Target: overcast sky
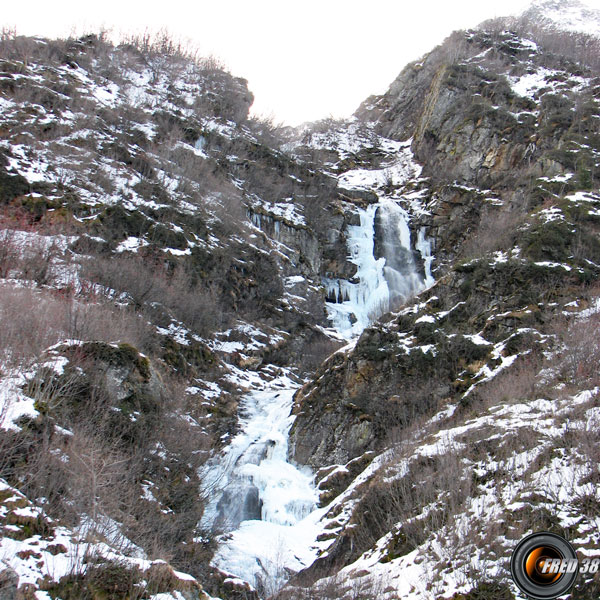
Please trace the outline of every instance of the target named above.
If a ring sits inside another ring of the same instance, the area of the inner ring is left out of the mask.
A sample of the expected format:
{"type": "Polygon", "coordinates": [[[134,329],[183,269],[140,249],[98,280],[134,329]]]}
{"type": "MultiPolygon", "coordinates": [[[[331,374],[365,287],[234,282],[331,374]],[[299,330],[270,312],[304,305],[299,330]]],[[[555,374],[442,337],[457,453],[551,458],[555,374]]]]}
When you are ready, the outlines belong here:
{"type": "MultiPolygon", "coordinates": [[[[406,63],[419,57],[439,43],[454,30],[473,26],[488,18],[520,13],[530,4],[529,0],[295,0],[105,0],[98,2],[79,0],[12,1],[1,8],[4,26],[15,26],[19,33],[52,37],[93,32],[105,27],[115,35],[166,28],[176,37],[191,41],[203,54],[219,57],[234,75],[246,78],[255,97],[253,111],[287,124],[296,124],[329,116],[348,116],[368,95],[384,92],[406,63]]],[[[600,0],[585,0],[586,4],[599,7],[600,0]]]]}

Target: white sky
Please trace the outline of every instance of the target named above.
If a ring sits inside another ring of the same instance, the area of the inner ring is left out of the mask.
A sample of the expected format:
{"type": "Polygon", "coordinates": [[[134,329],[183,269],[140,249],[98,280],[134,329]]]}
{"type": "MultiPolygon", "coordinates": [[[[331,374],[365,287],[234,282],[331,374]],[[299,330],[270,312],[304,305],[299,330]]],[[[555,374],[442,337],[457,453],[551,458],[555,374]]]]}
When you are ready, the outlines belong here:
{"type": "MultiPolygon", "coordinates": [[[[406,63],[418,58],[439,43],[453,30],[471,27],[488,18],[521,13],[529,4],[529,0],[264,0],[107,0],[92,2],[81,0],[7,1],[1,12],[3,26],[17,27],[17,33],[53,37],[97,31],[102,27],[119,34],[166,28],[176,37],[191,41],[203,55],[213,55],[221,59],[234,75],[246,78],[255,97],[253,112],[292,125],[329,116],[348,116],[371,94],[384,92],[406,63]]],[[[583,0],[591,6],[600,7],[600,0],[583,0]]]]}

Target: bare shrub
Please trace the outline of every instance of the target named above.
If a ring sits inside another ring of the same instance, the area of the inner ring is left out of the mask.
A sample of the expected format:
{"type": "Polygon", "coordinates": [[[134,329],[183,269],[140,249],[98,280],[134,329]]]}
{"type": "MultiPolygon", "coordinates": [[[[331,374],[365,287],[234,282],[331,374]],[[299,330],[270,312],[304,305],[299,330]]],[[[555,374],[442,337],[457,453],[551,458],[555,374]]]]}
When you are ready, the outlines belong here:
{"type": "Polygon", "coordinates": [[[146,58],[161,55],[187,61],[189,60],[194,61],[198,59],[198,51],[192,46],[191,41],[185,41],[175,38],[167,29],[163,28],[156,32],[153,32],[147,29],[141,34],[133,34],[125,36],[121,39],[121,44],[130,46],[134,48],[146,58]]]}
{"type": "Polygon", "coordinates": [[[8,277],[12,270],[16,267],[18,259],[20,255],[18,246],[15,237],[15,232],[12,230],[5,229],[0,232],[0,278],[4,278],[8,277]]]}
{"type": "Polygon", "coordinates": [[[483,400],[486,406],[495,406],[499,404],[534,399],[536,391],[536,387],[539,383],[539,372],[541,368],[541,361],[533,355],[526,355],[518,359],[509,367],[500,372],[490,381],[478,386],[477,392],[479,397],[483,400]]]}
{"type": "MultiPolygon", "coordinates": [[[[165,386],[165,400],[160,417],[153,430],[146,433],[154,446],[161,448],[159,452],[144,456],[143,473],[137,478],[142,484],[146,478],[152,482],[151,492],[157,502],[141,502],[133,497],[133,504],[127,508],[128,514],[124,514],[122,520],[128,537],[143,547],[152,559],[163,559],[189,572],[197,569],[196,558],[191,550],[192,540],[197,533],[197,527],[203,512],[205,499],[201,491],[201,482],[198,475],[199,469],[208,457],[213,441],[207,433],[188,416],[194,410],[188,404],[185,391],[188,382],[178,377],[162,372],[162,379],[165,386]]],[[[203,532],[203,537],[208,537],[209,533],[203,532]]]]}
{"type": "Polygon", "coordinates": [[[39,430],[35,433],[25,430],[20,437],[27,441],[14,464],[12,472],[7,475],[30,498],[43,498],[42,506],[47,514],[73,526],[80,526],[80,535],[90,541],[109,541],[113,547],[123,550],[130,545],[115,525],[115,521],[123,522],[139,497],[139,490],[135,480],[139,476],[141,463],[136,451],[126,451],[113,440],[109,440],[98,434],[90,423],[72,427],[72,435],[64,438],[57,434],[49,421],[42,419],[38,424],[39,430]]]}
{"type": "Polygon", "coordinates": [[[65,337],[66,332],[64,316],[64,307],[61,302],[54,299],[49,294],[25,288],[13,288],[6,286],[0,286],[0,319],[2,323],[0,330],[0,347],[1,351],[0,366],[4,369],[10,369],[22,365],[42,353],[44,349],[65,337]]]}
{"type": "Polygon", "coordinates": [[[283,123],[276,121],[274,115],[270,114],[271,115],[255,115],[251,116],[248,122],[248,126],[256,136],[260,143],[268,146],[268,147],[280,150],[283,142],[281,131],[284,127],[283,123]]]}
{"type": "Polygon", "coordinates": [[[216,59],[201,59],[197,48],[195,48],[190,40],[185,41],[175,37],[167,29],[163,28],[156,32],[148,30],[141,34],[136,34],[124,37],[120,42],[121,46],[135,49],[152,73],[151,83],[156,84],[162,76],[172,80],[179,76],[192,65],[201,70],[207,69],[206,65],[217,65],[216,59]]]}
{"type": "Polygon", "coordinates": [[[338,341],[333,339],[322,337],[309,342],[304,346],[302,356],[300,362],[300,368],[309,372],[313,372],[330,356],[343,345],[338,341]]]}
{"type": "Polygon", "coordinates": [[[79,556],[71,568],[71,572],[61,577],[59,581],[46,580],[40,584],[41,589],[52,596],[66,600],[78,600],[84,598],[100,597],[106,600],[120,600],[124,598],[131,600],[139,600],[148,597],[145,589],[146,585],[142,578],[142,572],[138,566],[124,560],[106,559],[96,550],[92,552],[84,552],[84,556],[79,556]]]}
{"type": "Polygon", "coordinates": [[[39,290],[27,288],[15,288],[5,285],[0,287],[0,319],[2,323],[0,330],[0,368],[7,369],[22,367],[41,356],[47,348],[65,339],[96,340],[111,342],[118,341],[125,342],[142,349],[149,345],[151,332],[146,322],[130,308],[118,306],[97,300],[93,302],[76,299],[69,294],[63,295],[50,290],[39,290]]]}
{"type": "Polygon", "coordinates": [[[448,523],[452,516],[458,514],[471,490],[470,473],[465,473],[460,454],[456,449],[449,446],[446,452],[435,456],[417,458],[403,476],[388,478],[389,473],[384,470],[373,479],[363,494],[358,508],[354,510],[352,536],[356,549],[356,557],[372,546],[382,537],[392,530],[396,532],[388,550],[391,557],[401,556],[417,548],[433,533],[448,523]]]}
{"type": "Polygon", "coordinates": [[[464,31],[455,31],[444,40],[443,44],[434,50],[431,57],[436,63],[453,64],[465,59],[477,53],[477,51],[472,45],[467,43],[467,38],[464,31]]]}
{"type": "Polygon", "coordinates": [[[50,285],[53,281],[52,269],[51,268],[58,251],[56,246],[53,242],[48,246],[43,240],[39,240],[28,247],[23,254],[19,262],[20,272],[20,278],[33,281],[39,286],[46,285],[50,285]]]}
{"type": "Polygon", "coordinates": [[[528,11],[524,15],[517,17],[504,17],[487,20],[480,25],[479,29],[495,35],[504,35],[507,30],[516,33],[518,36],[533,40],[546,51],[546,59],[553,58],[558,64],[563,63],[567,59],[573,60],[596,71],[600,68],[600,42],[596,36],[582,32],[572,32],[558,28],[547,22],[541,21],[528,11]]]}
{"type": "Polygon", "coordinates": [[[194,286],[190,284],[189,279],[182,271],[178,271],[173,278],[165,296],[165,302],[173,311],[176,317],[195,331],[205,334],[220,328],[224,321],[224,314],[219,308],[219,297],[215,285],[204,289],[198,285],[194,286]]]}
{"type": "Polygon", "coordinates": [[[467,259],[480,257],[497,250],[511,248],[514,244],[518,228],[524,222],[524,215],[517,212],[496,207],[489,207],[481,211],[478,224],[473,235],[467,239],[463,245],[462,252],[463,257],[467,259]]]}
{"type": "Polygon", "coordinates": [[[20,255],[18,247],[15,240],[14,231],[5,229],[0,232],[0,278],[4,279],[9,276],[16,266],[20,255]]]}
{"type": "Polygon", "coordinates": [[[552,331],[564,345],[561,351],[552,359],[559,371],[560,377],[567,385],[580,386],[584,384],[595,386],[600,382],[600,341],[597,334],[600,323],[600,313],[594,313],[582,319],[576,317],[569,319],[560,319],[555,321],[552,326],[552,331]]]}
{"type": "Polygon", "coordinates": [[[528,19],[521,19],[515,23],[515,28],[519,34],[525,36],[529,35],[539,44],[562,59],[569,58],[582,64],[592,69],[597,73],[600,68],[600,40],[595,36],[581,32],[570,32],[541,25],[528,19]]]}
{"type": "Polygon", "coordinates": [[[376,578],[356,578],[349,574],[344,578],[338,574],[331,577],[320,579],[312,586],[308,588],[296,587],[285,587],[270,597],[273,600],[376,600],[382,597],[384,587],[381,581],[376,578]]]}
{"type": "Polygon", "coordinates": [[[19,35],[15,28],[3,27],[0,33],[0,54],[8,59],[17,60],[21,61],[24,67],[26,68],[35,51],[37,43],[33,38],[19,35]]]}
{"type": "Polygon", "coordinates": [[[167,121],[160,124],[160,133],[151,149],[151,157],[157,157],[161,168],[157,176],[157,182],[166,189],[175,180],[177,194],[183,195],[186,201],[196,205],[206,217],[217,216],[225,226],[236,226],[246,221],[246,209],[239,190],[228,180],[223,179],[214,160],[196,155],[188,145],[181,142],[186,134],[178,123],[167,121]]]}
{"type": "Polygon", "coordinates": [[[117,256],[108,259],[97,257],[83,264],[82,274],[87,279],[103,287],[104,294],[110,296],[112,292],[125,293],[129,296],[135,305],[141,306],[146,302],[152,301],[157,294],[159,289],[166,286],[166,274],[164,266],[159,264],[152,264],[138,257],[124,256],[117,256]]]}
{"type": "Polygon", "coordinates": [[[75,430],[68,443],[65,455],[67,462],[66,470],[68,474],[66,481],[69,495],[77,504],[77,512],[89,516],[90,524],[87,533],[106,536],[107,532],[102,531],[106,526],[100,518],[103,514],[123,518],[122,508],[128,506],[127,497],[131,503],[135,491],[128,485],[135,470],[132,467],[132,456],[127,454],[115,444],[111,445],[106,439],[100,439],[90,434],[89,427],[82,430],[75,430]]]}
{"type": "Polygon", "coordinates": [[[199,284],[194,285],[184,271],[177,268],[170,273],[165,265],[151,260],[145,260],[139,257],[123,256],[110,259],[97,258],[87,263],[84,267],[85,276],[104,287],[106,294],[110,295],[112,291],[126,293],[137,307],[158,303],[171,312],[175,318],[182,321],[196,332],[207,333],[218,327],[223,316],[218,304],[216,290],[212,287],[202,288],[199,284]]]}
{"type": "Polygon", "coordinates": [[[55,243],[47,244],[44,238],[40,236],[29,239],[26,246],[20,236],[20,232],[13,229],[2,229],[0,233],[0,277],[5,278],[9,277],[25,279],[32,281],[39,285],[46,285],[52,282],[51,266],[58,253],[55,243]]]}
{"type": "Polygon", "coordinates": [[[66,299],[65,304],[68,338],[85,341],[125,342],[143,351],[151,346],[152,330],[142,315],[136,312],[130,307],[109,303],[100,298],[92,302],[88,302],[75,299],[66,299]]]}

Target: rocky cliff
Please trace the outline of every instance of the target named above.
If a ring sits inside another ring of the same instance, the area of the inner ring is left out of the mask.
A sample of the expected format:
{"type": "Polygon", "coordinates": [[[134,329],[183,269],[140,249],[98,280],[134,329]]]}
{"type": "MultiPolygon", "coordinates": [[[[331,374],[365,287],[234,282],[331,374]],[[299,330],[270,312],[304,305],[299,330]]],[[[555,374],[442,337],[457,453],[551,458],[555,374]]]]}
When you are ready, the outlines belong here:
{"type": "MultiPolygon", "coordinates": [[[[322,590],[342,578],[364,594],[381,595],[377,580],[383,579],[383,591],[403,597],[512,598],[507,571],[510,546],[527,531],[549,528],[586,546],[593,542],[591,515],[578,504],[596,470],[579,444],[565,443],[566,430],[590,431],[597,389],[572,342],[594,324],[598,268],[597,175],[599,82],[594,60],[585,63],[571,35],[554,31],[554,46],[543,47],[548,38],[525,19],[490,23],[478,30],[456,33],[419,62],[406,66],[385,95],[369,98],[356,112],[356,119],[371,124],[380,135],[408,142],[422,168],[421,209],[411,223],[424,227],[435,248],[434,284],[401,309],[366,330],[350,351],[334,354],[296,395],[290,456],[316,469],[323,506],[327,507],[329,549],[296,579],[296,584],[322,590]],[[559,469],[563,475],[551,485],[545,478],[548,470],[559,469]],[[421,565],[439,564],[429,577],[421,565]],[[555,51],[560,37],[563,53],[555,51]]],[[[592,598],[596,584],[587,577],[576,593],[592,598]]]]}

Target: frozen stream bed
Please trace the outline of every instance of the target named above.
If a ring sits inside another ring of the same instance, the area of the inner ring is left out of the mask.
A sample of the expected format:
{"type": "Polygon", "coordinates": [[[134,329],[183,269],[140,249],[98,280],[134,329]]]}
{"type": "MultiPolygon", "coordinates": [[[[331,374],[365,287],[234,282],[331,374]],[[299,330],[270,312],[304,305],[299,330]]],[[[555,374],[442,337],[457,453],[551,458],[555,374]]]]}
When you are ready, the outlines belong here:
{"type": "Polygon", "coordinates": [[[247,393],[240,406],[240,430],[221,454],[210,461],[204,473],[204,479],[210,498],[202,524],[224,532],[220,537],[220,543],[212,564],[220,569],[247,581],[263,594],[269,595],[278,589],[290,578],[290,573],[303,569],[314,561],[318,549],[314,542],[320,530],[318,523],[323,511],[317,509],[318,494],[310,470],[295,466],[287,461],[288,436],[294,417],[290,415],[294,394],[299,386],[285,375],[266,383],[264,389],[247,393]]]}

